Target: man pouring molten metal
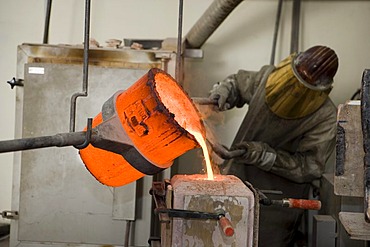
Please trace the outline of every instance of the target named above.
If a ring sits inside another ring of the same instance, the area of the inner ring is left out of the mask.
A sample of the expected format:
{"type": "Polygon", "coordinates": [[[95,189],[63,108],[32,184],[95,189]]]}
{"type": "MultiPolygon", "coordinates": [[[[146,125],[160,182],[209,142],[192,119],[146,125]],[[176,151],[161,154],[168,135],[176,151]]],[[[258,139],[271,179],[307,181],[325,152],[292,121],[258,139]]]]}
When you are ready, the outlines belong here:
{"type": "MultiPolygon", "coordinates": [[[[236,175],[241,179],[249,182],[257,189],[282,191],[284,197],[299,198],[308,198],[309,186],[319,180],[325,169],[325,165],[335,146],[336,128],[336,107],[329,97],[333,82],[333,78],[338,68],[338,57],[332,49],[324,46],[314,46],[301,53],[290,55],[276,66],[268,65],[264,66],[258,71],[239,70],[236,74],[232,74],[222,81],[214,85],[210,93],[210,99],[217,100],[217,106],[220,111],[230,110],[235,107],[249,105],[248,110],[232,144],[232,149],[244,149],[245,153],[240,156],[234,157],[223,164],[223,173],[236,175]]],[[[260,214],[259,241],[259,246],[293,246],[304,211],[300,209],[294,209],[272,206],[262,206],[260,214]]],[[[275,199],[273,194],[270,199],[275,199]]]]}

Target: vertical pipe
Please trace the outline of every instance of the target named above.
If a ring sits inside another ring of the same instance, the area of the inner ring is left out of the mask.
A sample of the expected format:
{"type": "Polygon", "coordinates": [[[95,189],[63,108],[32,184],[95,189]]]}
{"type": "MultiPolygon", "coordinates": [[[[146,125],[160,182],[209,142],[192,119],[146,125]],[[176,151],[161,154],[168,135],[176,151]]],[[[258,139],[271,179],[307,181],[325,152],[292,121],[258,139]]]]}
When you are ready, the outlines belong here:
{"type": "Polygon", "coordinates": [[[176,80],[179,84],[183,84],[181,82],[182,64],[182,28],[183,10],[183,0],[179,0],[179,5],[178,24],[178,30],[177,49],[177,54],[176,61],[175,76],[176,80]]]}
{"type": "Polygon", "coordinates": [[[274,65],[276,50],[276,48],[278,33],[280,23],[281,13],[282,8],[283,0],[279,0],[278,4],[276,17],[274,30],[273,41],[271,56],[270,61],[270,65],[274,65]]]}
{"type": "Polygon", "coordinates": [[[88,84],[88,72],[89,52],[89,46],[90,36],[89,38],[90,30],[90,24],[91,4],[91,0],[86,0],[85,5],[86,3],[85,12],[85,24],[84,43],[84,51],[83,70],[83,90],[84,96],[87,96],[88,84]]]}
{"type": "Polygon", "coordinates": [[[51,12],[52,0],[47,0],[47,6],[45,20],[44,29],[43,44],[48,44],[49,32],[50,20],[51,12]]]}
{"type": "Polygon", "coordinates": [[[124,247],[129,247],[129,243],[131,230],[131,222],[132,222],[131,220],[127,220],[126,223],[125,239],[124,240],[124,247]]]}
{"type": "Polygon", "coordinates": [[[76,107],[76,102],[78,97],[82,96],[86,97],[88,94],[88,73],[89,51],[89,47],[90,19],[90,10],[91,0],[86,0],[85,3],[85,22],[84,43],[84,49],[83,70],[83,92],[79,92],[72,95],[71,99],[70,118],[70,132],[74,132],[75,130],[76,107]]]}
{"type": "Polygon", "coordinates": [[[292,19],[291,39],[291,46],[290,53],[293,53],[298,52],[299,31],[300,21],[300,12],[301,0],[293,0],[292,19]]]}

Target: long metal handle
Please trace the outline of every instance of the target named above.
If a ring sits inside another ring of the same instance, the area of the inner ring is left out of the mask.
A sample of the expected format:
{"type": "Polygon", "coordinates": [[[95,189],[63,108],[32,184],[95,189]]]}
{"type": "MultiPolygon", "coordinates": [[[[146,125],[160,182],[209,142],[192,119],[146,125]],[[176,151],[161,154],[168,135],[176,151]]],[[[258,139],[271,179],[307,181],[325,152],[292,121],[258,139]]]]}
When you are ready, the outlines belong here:
{"type": "Polygon", "coordinates": [[[170,217],[174,217],[188,219],[211,219],[218,220],[219,222],[220,229],[223,234],[228,237],[230,237],[234,235],[234,229],[229,219],[225,217],[225,213],[224,211],[220,211],[213,213],[195,211],[178,209],[157,208],[153,211],[157,214],[161,214],[162,213],[166,214],[170,217]]]}
{"type": "Polygon", "coordinates": [[[0,153],[12,152],[17,151],[36,149],[57,146],[55,147],[73,146],[80,145],[84,143],[86,139],[86,132],[82,131],[80,132],[64,133],[58,134],[51,136],[47,136],[28,138],[0,141],[0,153]]]}
{"type": "Polygon", "coordinates": [[[98,136],[96,132],[92,130],[92,118],[88,118],[87,123],[87,127],[86,131],[76,132],[62,133],[51,136],[46,136],[26,138],[10,140],[0,141],[0,153],[28,150],[35,149],[50,147],[57,146],[55,147],[73,146],[78,149],[82,149],[88,146],[92,139],[98,136]]]}
{"type": "Polygon", "coordinates": [[[317,200],[300,199],[286,198],[285,198],[281,200],[272,200],[265,195],[265,193],[272,194],[282,194],[282,192],[280,191],[268,190],[257,190],[258,193],[260,197],[260,201],[259,202],[263,205],[267,206],[274,205],[291,208],[295,208],[309,210],[320,210],[321,208],[321,201],[317,200]]]}
{"type": "Polygon", "coordinates": [[[320,210],[321,208],[321,201],[317,200],[298,199],[287,198],[282,200],[283,207],[295,208],[309,210],[320,210]]]}
{"type": "Polygon", "coordinates": [[[173,217],[189,219],[214,219],[218,220],[220,218],[220,214],[203,212],[198,211],[194,211],[178,209],[157,208],[156,208],[154,211],[156,214],[163,213],[169,214],[168,215],[169,217],[173,217]]]}
{"type": "Polygon", "coordinates": [[[215,107],[218,103],[218,101],[213,99],[207,98],[197,97],[193,97],[191,98],[194,103],[200,105],[215,105],[215,107]]]}

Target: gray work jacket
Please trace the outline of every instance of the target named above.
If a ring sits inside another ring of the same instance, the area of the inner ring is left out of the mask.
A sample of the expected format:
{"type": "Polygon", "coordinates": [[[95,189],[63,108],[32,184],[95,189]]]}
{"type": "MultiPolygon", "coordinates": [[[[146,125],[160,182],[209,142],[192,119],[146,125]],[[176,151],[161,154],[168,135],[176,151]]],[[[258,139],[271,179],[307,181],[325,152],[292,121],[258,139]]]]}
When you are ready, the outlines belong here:
{"type": "MultiPolygon", "coordinates": [[[[283,119],[274,114],[268,107],[265,102],[265,85],[268,77],[275,67],[267,65],[263,67],[257,72],[239,70],[237,74],[231,75],[235,79],[239,93],[237,95],[238,108],[245,104],[249,105],[248,111],[238,131],[234,140],[233,145],[244,141],[254,141],[266,143],[276,153],[276,159],[268,172],[262,171],[262,173],[271,173],[291,181],[298,183],[309,183],[321,177],[325,169],[325,165],[335,146],[336,126],[336,107],[329,97],[318,110],[307,116],[297,119],[283,119]]],[[[237,165],[233,164],[230,169],[229,173],[236,174],[244,179],[256,175],[260,175],[260,170],[255,175],[253,171],[259,164],[251,165],[237,165]]]]}

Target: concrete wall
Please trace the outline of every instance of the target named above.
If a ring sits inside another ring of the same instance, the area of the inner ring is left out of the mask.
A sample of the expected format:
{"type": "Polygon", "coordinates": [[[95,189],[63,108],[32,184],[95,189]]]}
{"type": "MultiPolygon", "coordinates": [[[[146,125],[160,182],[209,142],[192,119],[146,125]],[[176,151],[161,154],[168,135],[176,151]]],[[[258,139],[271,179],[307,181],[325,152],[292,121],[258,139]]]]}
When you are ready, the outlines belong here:
{"type": "MultiPolygon", "coordinates": [[[[187,71],[191,71],[199,81],[191,81],[191,75],[186,75],[185,88],[191,96],[206,96],[212,84],[241,68],[253,70],[258,69],[263,65],[269,63],[271,50],[277,4],[277,1],[267,0],[263,1],[251,0],[242,2],[209,39],[203,47],[204,59],[186,59],[187,71]]],[[[370,67],[369,53],[370,49],[368,26],[370,22],[370,1],[303,1],[302,6],[299,48],[303,50],[315,44],[328,45],[336,51],[340,60],[339,70],[335,78],[335,84],[331,96],[336,105],[345,102],[359,88],[363,70],[370,67]]],[[[169,37],[177,37],[178,2],[173,0],[110,0],[108,1],[92,1],[91,36],[103,44],[107,39],[114,38],[121,39],[126,38],[163,39],[169,37]]],[[[44,19],[47,1],[33,0],[24,1],[18,0],[0,0],[0,58],[0,117],[0,140],[13,139],[14,132],[15,92],[5,83],[16,74],[16,46],[22,43],[41,43],[43,38],[44,19]]],[[[84,21],[84,0],[54,0],[53,5],[49,40],[49,44],[79,44],[83,43],[84,21]]],[[[0,211],[11,209],[12,165],[12,153],[0,154],[0,211]]],[[[288,56],[290,47],[291,1],[285,1],[283,11],[276,57],[276,61],[288,56]]],[[[223,124],[217,128],[217,135],[225,145],[230,144],[246,109],[243,108],[223,115],[223,124]]],[[[183,34],[186,34],[210,4],[212,0],[185,0],[184,5],[183,34]]]]}

